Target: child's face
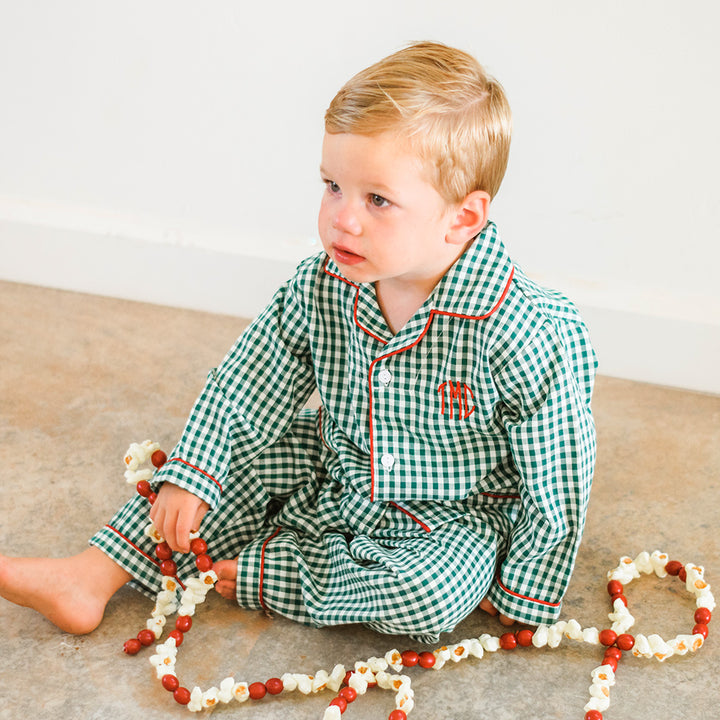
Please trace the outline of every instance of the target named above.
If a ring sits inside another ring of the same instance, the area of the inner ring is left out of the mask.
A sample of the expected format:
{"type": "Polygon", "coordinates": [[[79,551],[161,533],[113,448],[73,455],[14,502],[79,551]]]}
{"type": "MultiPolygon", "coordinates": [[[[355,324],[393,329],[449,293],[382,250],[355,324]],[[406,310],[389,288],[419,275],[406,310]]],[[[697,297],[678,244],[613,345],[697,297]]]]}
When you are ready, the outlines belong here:
{"type": "Polygon", "coordinates": [[[318,226],[324,249],[348,279],[354,282],[396,281],[407,286],[425,287],[437,281],[455,261],[465,248],[447,242],[446,236],[457,214],[457,207],[449,205],[424,177],[420,160],[401,139],[394,135],[367,136],[345,133],[325,134],[322,152],[321,174],[326,186],[319,213],[318,226]]]}

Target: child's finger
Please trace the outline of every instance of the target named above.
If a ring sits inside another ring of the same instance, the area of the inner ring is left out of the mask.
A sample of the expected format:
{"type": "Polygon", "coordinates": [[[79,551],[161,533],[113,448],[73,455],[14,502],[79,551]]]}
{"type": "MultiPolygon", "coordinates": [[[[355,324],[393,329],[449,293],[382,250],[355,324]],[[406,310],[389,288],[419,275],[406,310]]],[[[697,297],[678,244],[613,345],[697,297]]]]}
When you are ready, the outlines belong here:
{"type": "Polygon", "coordinates": [[[178,513],[177,520],[175,527],[175,541],[177,550],[183,554],[189,552],[190,546],[190,533],[193,528],[194,522],[194,515],[186,510],[178,513]]]}
{"type": "Polygon", "coordinates": [[[165,539],[173,551],[178,551],[177,529],[178,517],[178,513],[171,508],[165,512],[162,527],[158,527],[159,532],[165,539]]]}
{"type": "Polygon", "coordinates": [[[191,530],[195,531],[199,531],[202,521],[205,515],[209,508],[209,506],[205,501],[201,501],[199,506],[196,512],[191,530]]]}
{"type": "Polygon", "coordinates": [[[151,508],[149,516],[155,527],[160,534],[165,537],[162,532],[162,528],[164,523],[164,509],[156,502],[151,508]]]}

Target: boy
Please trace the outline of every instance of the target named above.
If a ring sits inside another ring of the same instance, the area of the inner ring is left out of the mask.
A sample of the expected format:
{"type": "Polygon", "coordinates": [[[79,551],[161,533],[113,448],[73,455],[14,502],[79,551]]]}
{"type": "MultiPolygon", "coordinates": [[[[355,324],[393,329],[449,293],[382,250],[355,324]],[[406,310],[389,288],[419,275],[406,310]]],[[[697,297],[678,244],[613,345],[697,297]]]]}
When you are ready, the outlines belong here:
{"type": "MultiPolygon", "coordinates": [[[[179,578],[195,574],[188,533],[199,527],[220,579],[215,589],[246,608],[264,608],[314,626],[361,622],[384,633],[407,634],[431,643],[479,606],[509,624],[516,620],[536,625],[557,619],[583,529],[595,457],[595,436],[590,403],[596,363],[586,329],[573,306],[563,296],[537,287],[512,264],[487,213],[506,169],[510,138],[510,113],[502,88],[467,54],[439,44],[419,42],[359,73],[340,90],[326,113],[321,172],[325,188],[318,220],[324,253],[305,260],[208,379],[176,448],[152,482],[160,489],[149,516],[175,552],[179,578]],[[322,400],[319,412],[302,409],[315,386],[322,400]]],[[[82,554],[62,560],[4,558],[0,564],[0,590],[8,599],[36,608],[65,631],[88,632],[99,624],[107,601],[126,581],[154,594],[161,579],[152,541],[146,536],[147,502],[136,496],[94,538],[82,554]],[[55,580],[50,592],[43,583],[48,576],[55,580]]]]}

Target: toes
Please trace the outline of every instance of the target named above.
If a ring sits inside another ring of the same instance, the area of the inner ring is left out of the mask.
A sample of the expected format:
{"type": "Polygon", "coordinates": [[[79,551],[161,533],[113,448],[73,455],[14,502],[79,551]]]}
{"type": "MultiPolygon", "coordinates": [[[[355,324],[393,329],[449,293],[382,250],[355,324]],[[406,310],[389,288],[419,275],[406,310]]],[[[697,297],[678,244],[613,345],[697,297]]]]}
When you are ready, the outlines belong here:
{"type": "Polygon", "coordinates": [[[236,590],[235,583],[227,580],[219,580],[215,585],[215,590],[223,597],[228,600],[234,600],[235,598],[236,590]]]}
{"type": "Polygon", "coordinates": [[[233,560],[224,560],[214,562],[213,569],[220,581],[229,580],[235,581],[237,574],[237,562],[233,560]]]}

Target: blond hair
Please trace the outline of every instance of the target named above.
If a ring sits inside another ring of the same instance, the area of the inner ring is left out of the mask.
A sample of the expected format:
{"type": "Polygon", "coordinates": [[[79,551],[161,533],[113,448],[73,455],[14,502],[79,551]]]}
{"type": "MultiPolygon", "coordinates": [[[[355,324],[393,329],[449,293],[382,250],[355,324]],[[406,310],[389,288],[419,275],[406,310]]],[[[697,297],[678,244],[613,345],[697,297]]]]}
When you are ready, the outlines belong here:
{"type": "Polygon", "coordinates": [[[457,204],[473,190],[482,190],[495,197],[507,168],[511,131],[511,115],[509,105],[502,86],[468,53],[435,42],[421,42],[412,44],[360,72],[347,82],[335,96],[325,114],[325,128],[328,133],[352,133],[370,136],[390,131],[408,140],[429,173],[429,180],[446,201],[457,204]]]}

